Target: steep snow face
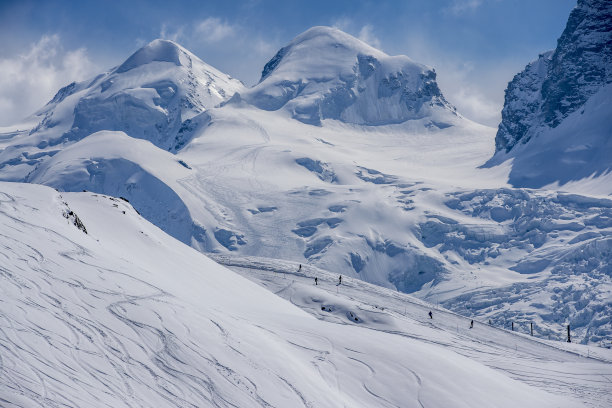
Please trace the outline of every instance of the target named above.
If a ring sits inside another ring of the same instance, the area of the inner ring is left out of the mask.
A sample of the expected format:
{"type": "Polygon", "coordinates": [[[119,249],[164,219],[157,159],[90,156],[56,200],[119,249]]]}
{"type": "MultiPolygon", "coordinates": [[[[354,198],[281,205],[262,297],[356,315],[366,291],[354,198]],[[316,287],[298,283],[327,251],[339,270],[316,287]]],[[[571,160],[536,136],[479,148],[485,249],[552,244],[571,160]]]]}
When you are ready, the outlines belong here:
{"type": "Polygon", "coordinates": [[[442,310],[434,310],[435,321],[425,317],[431,306],[407,297],[344,281],[340,291],[352,296],[338,295],[327,274],[320,274],[322,289],[306,282],[273,277],[290,302],[241,277],[167,235],[137,215],[131,206],[120,199],[89,193],[59,193],[47,187],[0,182],[0,299],[2,363],[0,367],[0,402],[3,406],[48,407],[295,407],[452,407],[606,407],[611,398],[605,377],[612,374],[610,364],[578,356],[587,349],[574,348],[572,354],[483,324],[467,330],[468,320],[442,310]]]}
{"type": "Polygon", "coordinates": [[[535,188],[541,187],[566,190],[584,193],[612,194],[612,84],[608,84],[588,99],[581,109],[570,114],[555,128],[547,129],[527,143],[515,146],[508,156],[513,158],[513,165],[508,177],[511,185],[535,188]]]}
{"type": "Polygon", "coordinates": [[[326,27],[313,27],[300,35],[282,49],[265,65],[259,84],[242,94],[243,99],[262,109],[269,110],[285,109],[296,119],[308,124],[319,124],[324,119],[334,119],[349,123],[369,125],[378,125],[403,122],[407,120],[424,118],[435,107],[455,113],[455,109],[444,98],[437,85],[435,71],[423,65],[415,63],[405,56],[390,56],[337,29],[326,27]]]}

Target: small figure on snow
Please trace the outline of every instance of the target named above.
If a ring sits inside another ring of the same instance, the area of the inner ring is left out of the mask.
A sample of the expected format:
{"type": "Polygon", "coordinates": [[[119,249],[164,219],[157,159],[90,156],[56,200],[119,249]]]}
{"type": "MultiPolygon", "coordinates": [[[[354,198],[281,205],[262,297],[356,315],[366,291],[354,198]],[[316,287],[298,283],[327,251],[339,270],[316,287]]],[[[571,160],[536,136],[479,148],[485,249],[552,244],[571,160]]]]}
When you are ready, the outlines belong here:
{"type": "Polygon", "coordinates": [[[300,272],[302,268],[302,267],[301,263],[300,265],[299,263],[298,272],[300,272]]]}
{"type": "Polygon", "coordinates": [[[315,279],[314,277],[315,285],[318,285],[318,279],[316,276],[315,279]]]}
{"type": "Polygon", "coordinates": [[[430,310],[428,314],[431,320],[432,318],[433,320],[433,315],[431,311],[430,310]]]}
{"type": "Polygon", "coordinates": [[[475,321],[471,320],[470,327],[470,329],[472,329],[474,324],[474,322],[475,321]]]}
{"type": "Polygon", "coordinates": [[[342,284],[342,277],[340,274],[339,279],[339,284],[338,282],[339,285],[342,284]]]}

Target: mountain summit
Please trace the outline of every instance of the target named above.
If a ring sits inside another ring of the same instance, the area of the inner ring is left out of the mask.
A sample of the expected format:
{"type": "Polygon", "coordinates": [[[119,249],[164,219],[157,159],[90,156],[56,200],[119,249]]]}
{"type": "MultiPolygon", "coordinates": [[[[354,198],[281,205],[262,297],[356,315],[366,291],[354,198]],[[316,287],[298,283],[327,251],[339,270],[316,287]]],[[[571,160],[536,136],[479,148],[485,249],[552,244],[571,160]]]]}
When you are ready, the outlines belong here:
{"type": "Polygon", "coordinates": [[[569,17],[566,27],[559,39],[555,50],[541,54],[537,60],[531,63],[508,84],[501,122],[496,137],[496,156],[494,162],[515,158],[509,182],[516,187],[542,187],[556,182],[562,184],[590,177],[597,177],[607,173],[611,170],[612,142],[610,136],[612,128],[612,25],[612,2],[605,0],[579,0],[569,17]]]}
{"type": "Polygon", "coordinates": [[[189,140],[196,121],[195,117],[232,96],[236,91],[244,89],[242,83],[215,69],[181,46],[171,41],[156,39],[138,50],[119,66],[89,81],[74,82],[61,89],[45,107],[35,114],[38,124],[29,134],[38,139],[35,144],[42,146],[53,146],[77,141],[95,132],[102,130],[123,131],[133,137],[148,140],[164,150],[177,151],[189,140]]]}
{"type": "Polygon", "coordinates": [[[305,123],[318,124],[324,119],[335,119],[349,123],[368,125],[380,125],[398,123],[427,116],[433,109],[440,108],[454,113],[455,109],[446,101],[437,84],[435,70],[414,62],[406,56],[390,56],[337,29],[328,27],[313,27],[300,35],[280,50],[264,67],[259,83],[242,95],[245,100],[262,109],[273,111],[283,108],[295,118],[305,123]]]}

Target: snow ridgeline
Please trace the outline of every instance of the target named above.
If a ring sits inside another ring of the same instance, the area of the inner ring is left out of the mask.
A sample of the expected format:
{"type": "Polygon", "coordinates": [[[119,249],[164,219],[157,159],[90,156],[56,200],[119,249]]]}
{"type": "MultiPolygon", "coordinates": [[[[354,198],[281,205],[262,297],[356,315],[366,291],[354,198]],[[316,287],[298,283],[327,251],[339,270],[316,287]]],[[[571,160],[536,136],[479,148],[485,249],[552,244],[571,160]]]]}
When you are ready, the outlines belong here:
{"type": "Polygon", "coordinates": [[[434,109],[445,110],[456,115],[456,109],[446,101],[436,82],[436,74],[433,69],[414,62],[405,56],[390,56],[337,29],[328,27],[314,27],[301,34],[280,50],[264,67],[259,83],[252,88],[244,91],[235,100],[243,99],[259,108],[274,111],[282,108],[294,118],[305,123],[319,125],[323,119],[334,119],[349,123],[368,125],[386,125],[429,117],[434,109]]]}
{"type": "Polygon", "coordinates": [[[612,399],[603,379],[612,366],[486,327],[454,333],[456,316],[437,310],[432,321],[422,317],[427,306],[421,302],[406,302],[411,311],[406,317],[396,313],[398,297],[381,296],[376,287],[344,280],[342,288],[369,298],[378,308],[366,306],[312,286],[273,276],[269,283],[284,286],[292,302],[308,310],[323,301],[334,311],[347,306],[365,319],[350,324],[335,322],[337,314],[319,311],[333,317],[316,319],[295,306],[226,269],[170,237],[140,217],[126,201],[91,193],[58,193],[46,187],[12,183],[0,183],[0,226],[11,235],[0,234],[3,255],[0,259],[1,329],[0,401],[6,406],[154,406],[161,407],[184,406],[253,406],[510,407],[549,407],[604,406],[612,399]],[[62,215],[68,207],[88,229],[86,234],[62,215]],[[520,367],[539,374],[526,382],[520,367]],[[573,373],[559,379],[558,371],[573,373]]]}

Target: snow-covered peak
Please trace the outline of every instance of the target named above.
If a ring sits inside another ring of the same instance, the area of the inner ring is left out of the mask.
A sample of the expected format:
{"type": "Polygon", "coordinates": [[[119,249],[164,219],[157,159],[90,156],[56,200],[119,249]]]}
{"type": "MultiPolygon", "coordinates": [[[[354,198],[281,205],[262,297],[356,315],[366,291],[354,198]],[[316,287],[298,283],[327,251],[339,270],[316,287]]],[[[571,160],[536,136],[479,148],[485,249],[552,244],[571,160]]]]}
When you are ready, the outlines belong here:
{"type": "Polygon", "coordinates": [[[73,83],[61,89],[45,107],[36,113],[38,123],[29,134],[36,139],[31,142],[40,147],[55,146],[61,143],[72,143],[101,130],[122,131],[135,138],[145,139],[166,150],[178,151],[187,143],[198,124],[208,119],[204,112],[228,99],[235,93],[244,89],[243,84],[204,62],[183,47],[171,41],[157,39],[144,46],[117,67],[88,81],[73,83]]]}
{"type": "Polygon", "coordinates": [[[436,106],[454,112],[454,108],[445,100],[437,85],[435,71],[427,66],[416,63],[406,56],[389,56],[358,39],[337,29],[328,27],[313,27],[300,35],[280,50],[265,66],[259,83],[242,95],[247,102],[266,110],[276,110],[284,108],[295,118],[305,123],[319,124],[322,119],[335,119],[350,123],[377,125],[403,122],[410,119],[420,119],[430,114],[430,108],[436,106]]]}
{"type": "MultiPolygon", "coordinates": [[[[161,39],[156,39],[151,42],[140,49],[133,54],[120,66],[116,70],[117,73],[125,72],[137,67],[148,64],[155,61],[166,62],[171,62],[178,66],[188,64],[188,60],[183,56],[183,60],[181,62],[181,55],[190,54],[189,52],[175,42],[161,39]]],[[[190,57],[194,56],[192,53],[190,57]]]]}
{"type": "MultiPolygon", "coordinates": [[[[379,59],[386,57],[384,53],[356,38],[332,27],[317,26],[311,28],[298,36],[286,46],[280,49],[277,53],[265,66],[262,72],[261,82],[274,73],[275,76],[282,75],[295,77],[320,78],[336,77],[351,74],[355,58],[359,55],[370,55],[379,59]]],[[[407,57],[402,57],[408,61],[407,57]]]]}

